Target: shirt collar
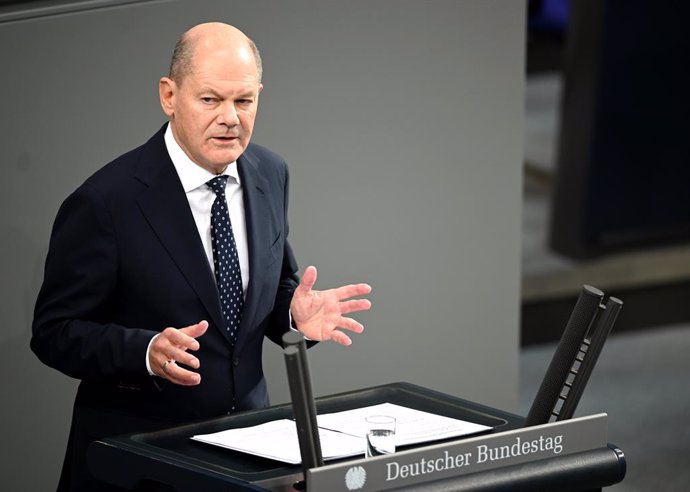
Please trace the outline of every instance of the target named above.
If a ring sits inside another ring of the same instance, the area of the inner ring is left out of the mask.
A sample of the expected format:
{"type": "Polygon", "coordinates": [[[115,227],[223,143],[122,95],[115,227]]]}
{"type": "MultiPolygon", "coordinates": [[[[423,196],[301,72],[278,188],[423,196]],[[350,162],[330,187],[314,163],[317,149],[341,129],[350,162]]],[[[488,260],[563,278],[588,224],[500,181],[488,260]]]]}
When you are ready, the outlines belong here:
{"type": "MultiPolygon", "coordinates": [[[[198,165],[191,160],[177,142],[174,137],[170,124],[168,124],[164,137],[167,150],[182,184],[185,194],[203,185],[210,180],[217,176],[198,165]]],[[[240,179],[236,161],[229,163],[221,175],[227,175],[233,179],[240,185],[240,179]]]]}

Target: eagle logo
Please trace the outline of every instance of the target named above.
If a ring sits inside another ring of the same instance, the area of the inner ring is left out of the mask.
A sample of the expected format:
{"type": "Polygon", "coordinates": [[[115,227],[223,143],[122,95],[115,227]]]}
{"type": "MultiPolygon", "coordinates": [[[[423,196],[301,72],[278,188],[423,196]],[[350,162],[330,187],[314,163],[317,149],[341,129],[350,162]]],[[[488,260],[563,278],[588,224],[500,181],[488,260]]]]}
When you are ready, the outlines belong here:
{"type": "Polygon", "coordinates": [[[361,489],[365,485],[366,481],[366,473],[365,469],[361,466],[354,466],[347,471],[345,477],[345,483],[348,490],[352,491],[361,489]]]}

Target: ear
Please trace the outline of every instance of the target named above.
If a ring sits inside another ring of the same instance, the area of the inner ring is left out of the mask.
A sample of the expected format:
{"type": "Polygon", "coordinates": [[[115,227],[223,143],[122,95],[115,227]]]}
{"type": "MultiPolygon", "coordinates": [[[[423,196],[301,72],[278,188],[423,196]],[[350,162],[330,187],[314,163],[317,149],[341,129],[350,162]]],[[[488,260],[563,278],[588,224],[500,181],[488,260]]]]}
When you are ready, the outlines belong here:
{"type": "Polygon", "coordinates": [[[159,82],[159,97],[161,106],[164,113],[171,119],[174,113],[175,100],[177,89],[175,82],[171,79],[167,77],[162,77],[159,82]]]}

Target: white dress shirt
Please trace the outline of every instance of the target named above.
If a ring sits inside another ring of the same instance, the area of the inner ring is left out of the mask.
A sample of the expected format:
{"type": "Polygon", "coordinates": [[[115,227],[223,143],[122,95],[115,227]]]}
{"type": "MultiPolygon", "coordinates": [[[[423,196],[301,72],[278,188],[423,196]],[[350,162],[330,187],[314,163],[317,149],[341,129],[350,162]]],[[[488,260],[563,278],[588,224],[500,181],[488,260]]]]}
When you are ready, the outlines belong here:
{"type": "MultiPolygon", "coordinates": [[[[211,207],[217,195],[205,184],[217,176],[196,164],[189,158],[176,141],[169,124],[165,134],[165,142],[167,149],[181,182],[191,209],[211,270],[214,269],[211,234],[211,207]]],[[[221,174],[229,176],[227,181],[225,194],[237,250],[240,265],[243,287],[243,292],[247,291],[249,276],[249,260],[244,205],[242,188],[236,162],[231,162],[221,174]]]]}
{"type": "MultiPolygon", "coordinates": [[[[212,273],[214,269],[214,261],[212,249],[211,228],[211,207],[217,195],[205,184],[217,176],[196,164],[191,160],[179,145],[175,139],[169,124],[164,135],[166,147],[183,187],[212,273]]],[[[236,161],[228,164],[222,174],[228,176],[225,193],[228,208],[240,266],[244,295],[246,296],[249,278],[249,261],[244,203],[241,183],[236,161]]],[[[153,376],[149,361],[149,351],[155,337],[153,337],[146,352],[146,366],[149,374],[153,376]]]]}

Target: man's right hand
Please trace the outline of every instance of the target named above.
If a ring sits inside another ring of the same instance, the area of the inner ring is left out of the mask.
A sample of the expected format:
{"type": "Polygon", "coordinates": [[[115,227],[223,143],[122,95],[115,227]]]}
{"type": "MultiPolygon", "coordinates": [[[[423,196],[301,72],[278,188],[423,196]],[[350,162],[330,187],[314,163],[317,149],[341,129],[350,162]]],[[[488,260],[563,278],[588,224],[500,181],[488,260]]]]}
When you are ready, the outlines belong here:
{"type": "Polygon", "coordinates": [[[208,327],[208,322],[203,320],[198,323],[179,329],[168,327],[155,337],[151,344],[149,351],[149,364],[153,372],[158,376],[168,380],[175,384],[189,386],[198,385],[202,377],[197,373],[178,366],[175,362],[179,362],[191,368],[198,369],[200,365],[199,360],[187,350],[195,351],[199,350],[199,343],[196,339],[205,333],[208,327]]]}

